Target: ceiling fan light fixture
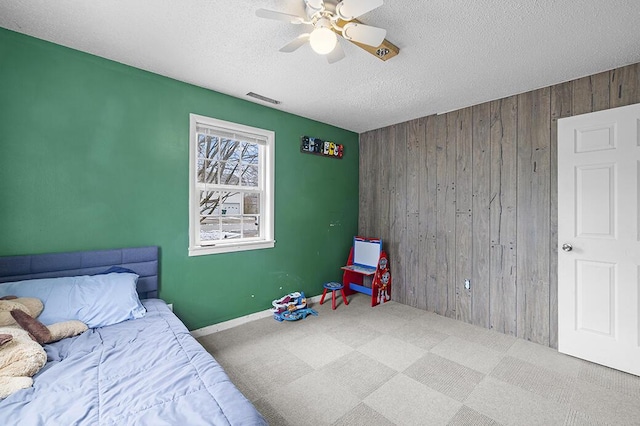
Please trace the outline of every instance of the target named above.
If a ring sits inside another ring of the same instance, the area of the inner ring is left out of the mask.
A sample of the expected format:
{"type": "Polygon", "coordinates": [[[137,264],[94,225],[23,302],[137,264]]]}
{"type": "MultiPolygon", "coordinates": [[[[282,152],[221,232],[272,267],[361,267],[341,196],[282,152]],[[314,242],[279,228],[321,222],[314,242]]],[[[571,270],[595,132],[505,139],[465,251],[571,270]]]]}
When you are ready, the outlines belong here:
{"type": "Polygon", "coordinates": [[[311,32],[309,39],[310,44],[313,50],[318,54],[325,55],[331,52],[335,47],[337,43],[337,36],[333,31],[326,27],[322,26],[319,26],[311,32]]]}
{"type": "Polygon", "coordinates": [[[384,60],[397,55],[399,49],[386,41],[386,30],[360,23],[356,18],[381,6],[385,0],[303,0],[305,7],[305,17],[293,14],[263,9],[255,10],[258,17],[312,26],[312,32],[302,34],[278,50],[289,54],[308,42],[315,53],[325,56],[328,62],[332,64],[344,58],[345,54],[339,41],[338,35],[370,53],[384,60]]]}

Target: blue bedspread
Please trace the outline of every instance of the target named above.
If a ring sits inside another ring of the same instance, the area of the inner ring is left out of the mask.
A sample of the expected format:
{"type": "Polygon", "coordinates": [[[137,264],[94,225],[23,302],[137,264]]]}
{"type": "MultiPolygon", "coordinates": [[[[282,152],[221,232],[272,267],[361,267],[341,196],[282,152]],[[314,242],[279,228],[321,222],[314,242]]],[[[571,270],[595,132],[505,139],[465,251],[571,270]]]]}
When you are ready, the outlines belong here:
{"type": "Polygon", "coordinates": [[[146,317],[106,327],[89,330],[82,335],[45,346],[49,362],[35,377],[32,388],[15,393],[0,403],[1,424],[38,425],[86,425],[266,425],[265,421],[248,400],[237,390],[219,364],[191,336],[186,328],[161,300],[150,299],[143,302],[147,309],[146,317]]]}

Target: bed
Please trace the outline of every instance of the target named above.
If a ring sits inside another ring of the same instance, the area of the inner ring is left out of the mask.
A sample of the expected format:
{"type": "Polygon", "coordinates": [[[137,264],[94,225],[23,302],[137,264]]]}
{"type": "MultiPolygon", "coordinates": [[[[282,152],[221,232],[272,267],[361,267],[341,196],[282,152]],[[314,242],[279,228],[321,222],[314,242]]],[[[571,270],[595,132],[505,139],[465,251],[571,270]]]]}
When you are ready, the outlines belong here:
{"type": "Polygon", "coordinates": [[[128,320],[112,325],[90,329],[81,335],[46,345],[47,363],[34,377],[34,387],[16,392],[0,402],[0,412],[4,425],[13,421],[20,424],[88,424],[95,425],[128,424],[145,425],[266,425],[264,419],[232,383],[220,365],[190,334],[184,325],[158,296],[158,247],[145,247],[111,250],[23,256],[0,257],[0,287],[10,282],[43,278],[71,277],[98,274],[114,266],[132,270],[138,275],[137,292],[147,312],[143,317],[128,320]]]}

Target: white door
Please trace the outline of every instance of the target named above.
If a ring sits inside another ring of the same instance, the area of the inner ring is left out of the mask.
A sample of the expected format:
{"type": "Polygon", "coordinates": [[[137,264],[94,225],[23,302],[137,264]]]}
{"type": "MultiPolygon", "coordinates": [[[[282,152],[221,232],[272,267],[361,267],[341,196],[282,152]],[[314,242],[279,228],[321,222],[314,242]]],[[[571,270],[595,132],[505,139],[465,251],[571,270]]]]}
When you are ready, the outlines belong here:
{"type": "Polygon", "coordinates": [[[560,247],[558,257],[558,295],[559,351],[567,354],[640,376],[640,294],[639,290],[640,248],[639,206],[640,174],[640,104],[623,107],[561,119],[558,123],[558,235],[560,247]]]}

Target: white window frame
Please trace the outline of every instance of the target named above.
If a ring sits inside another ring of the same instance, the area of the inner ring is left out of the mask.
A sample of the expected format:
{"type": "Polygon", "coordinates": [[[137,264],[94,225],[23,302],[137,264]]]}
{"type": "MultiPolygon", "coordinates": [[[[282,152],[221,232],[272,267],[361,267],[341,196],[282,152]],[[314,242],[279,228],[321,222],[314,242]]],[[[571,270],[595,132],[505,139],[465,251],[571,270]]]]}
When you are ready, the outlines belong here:
{"type": "Polygon", "coordinates": [[[189,157],[189,256],[194,256],[233,252],[258,249],[271,248],[275,246],[274,233],[274,180],[275,152],[275,132],[195,114],[190,114],[189,157]],[[200,192],[202,184],[197,182],[197,163],[198,149],[197,128],[198,124],[222,129],[227,132],[232,133],[255,135],[265,140],[267,142],[259,145],[259,180],[258,190],[261,194],[260,201],[260,236],[256,238],[244,239],[231,239],[227,241],[203,244],[199,243],[200,237],[200,192]]]}

